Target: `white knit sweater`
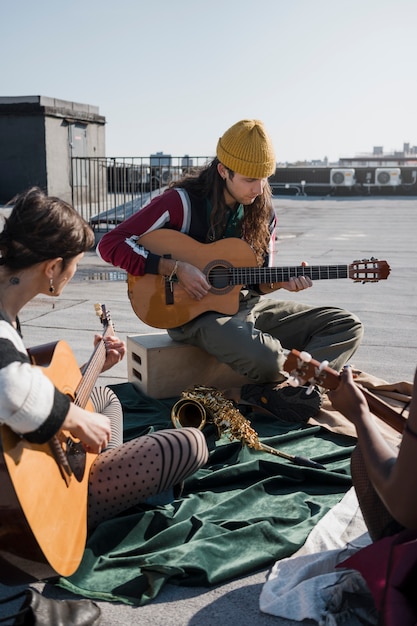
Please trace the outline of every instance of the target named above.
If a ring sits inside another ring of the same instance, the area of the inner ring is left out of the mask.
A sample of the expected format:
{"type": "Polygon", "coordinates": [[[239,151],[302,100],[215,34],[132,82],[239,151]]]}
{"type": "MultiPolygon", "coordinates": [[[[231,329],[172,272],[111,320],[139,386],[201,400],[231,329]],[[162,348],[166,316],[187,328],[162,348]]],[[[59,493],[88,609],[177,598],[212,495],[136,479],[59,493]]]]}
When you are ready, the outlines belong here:
{"type": "Polygon", "coordinates": [[[50,434],[58,431],[68,411],[69,401],[64,395],[56,389],[51,381],[44,375],[42,368],[31,365],[26,349],[19,334],[0,312],[0,422],[8,425],[17,433],[22,434],[33,433],[33,441],[44,440],[46,431],[50,434]],[[40,427],[43,434],[38,438],[36,432],[40,427]]]}

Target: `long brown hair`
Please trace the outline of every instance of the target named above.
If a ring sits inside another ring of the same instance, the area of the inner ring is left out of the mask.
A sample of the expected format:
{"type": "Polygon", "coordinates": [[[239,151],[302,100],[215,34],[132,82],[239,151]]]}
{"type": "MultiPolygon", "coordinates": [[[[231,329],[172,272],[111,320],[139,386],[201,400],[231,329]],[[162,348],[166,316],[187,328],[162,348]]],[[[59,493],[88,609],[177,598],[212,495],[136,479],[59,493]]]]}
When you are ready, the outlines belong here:
{"type": "MultiPolygon", "coordinates": [[[[199,196],[208,198],[213,208],[210,217],[211,231],[214,235],[214,240],[221,238],[225,230],[228,211],[224,198],[225,182],[218,172],[217,168],[219,161],[216,156],[205,168],[186,174],[182,179],[171,182],[170,187],[178,187],[183,188],[199,196]]],[[[269,226],[273,209],[272,204],[272,192],[268,182],[264,188],[262,194],[258,196],[252,204],[244,206],[244,217],[242,227],[242,237],[252,248],[260,265],[264,258],[268,251],[270,236],[269,226]]],[[[233,178],[234,172],[228,169],[230,177],[233,178]]]]}
{"type": "Polygon", "coordinates": [[[89,225],[71,205],[56,197],[48,196],[38,187],[33,187],[14,198],[7,204],[14,206],[10,215],[6,220],[4,228],[0,235],[0,264],[14,270],[26,268],[42,261],[58,257],[63,257],[63,268],[69,260],[77,255],[90,249],[94,244],[94,234],[89,225]]]}

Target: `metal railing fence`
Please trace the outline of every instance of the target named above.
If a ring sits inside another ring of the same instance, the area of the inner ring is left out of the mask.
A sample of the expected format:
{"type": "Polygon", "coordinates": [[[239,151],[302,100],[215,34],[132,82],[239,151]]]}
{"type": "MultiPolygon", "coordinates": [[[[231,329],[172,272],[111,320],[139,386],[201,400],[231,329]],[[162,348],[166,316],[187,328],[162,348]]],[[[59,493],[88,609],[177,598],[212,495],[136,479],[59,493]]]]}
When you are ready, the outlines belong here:
{"type": "Polygon", "coordinates": [[[147,157],[73,157],[71,161],[71,172],[72,204],[91,225],[94,229],[104,231],[109,230],[138,210],[167,187],[170,182],[180,178],[185,174],[205,166],[213,157],[194,157],[189,156],[177,157],[160,154],[147,157]]]}

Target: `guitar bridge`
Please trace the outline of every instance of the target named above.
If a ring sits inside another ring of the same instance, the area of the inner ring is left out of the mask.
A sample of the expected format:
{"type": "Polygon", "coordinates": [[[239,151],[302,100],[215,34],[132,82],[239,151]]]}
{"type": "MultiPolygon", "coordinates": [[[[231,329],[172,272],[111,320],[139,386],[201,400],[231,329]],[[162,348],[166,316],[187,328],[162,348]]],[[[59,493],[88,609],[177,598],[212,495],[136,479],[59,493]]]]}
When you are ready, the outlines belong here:
{"type": "Polygon", "coordinates": [[[68,437],[66,441],[67,446],[66,455],[69,465],[73,473],[75,478],[78,482],[82,482],[84,476],[86,464],[86,454],[82,444],[79,442],[74,441],[71,437],[68,437]]]}
{"type": "MultiPolygon", "coordinates": [[[[174,303],[174,287],[173,282],[167,275],[164,280],[165,286],[164,284],[165,290],[165,304],[168,305],[173,305],[174,303]]],[[[172,258],[172,255],[168,254],[169,255],[164,255],[164,258],[172,258]]]]}
{"type": "Polygon", "coordinates": [[[173,285],[172,281],[169,280],[169,277],[165,277],[164,282],[165,280],[165,304],[169,305],[173,305],[174,303],[174,296],[173,285]]]}
{"type": "Polygon", "coordinates": [[[54,436],[49,442],[50,448],[63,478],[68,487],[72,476],[79,482],[82,482],[85,473],[86,461],[86,454],[81,442],[74,441],[70,436],[66,437],[62,430],[59,434],[54,436]]]}

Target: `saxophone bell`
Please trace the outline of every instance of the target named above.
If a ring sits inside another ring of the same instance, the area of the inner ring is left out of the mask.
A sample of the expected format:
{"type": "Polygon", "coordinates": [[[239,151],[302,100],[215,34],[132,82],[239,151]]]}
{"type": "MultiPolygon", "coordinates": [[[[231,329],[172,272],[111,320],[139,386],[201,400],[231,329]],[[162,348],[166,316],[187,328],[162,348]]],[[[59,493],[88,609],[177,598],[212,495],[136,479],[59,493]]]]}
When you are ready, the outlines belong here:
{"type": "Polygon", "coordinates": [[[171,419],[175,427],[175,428],[192,427],[198,428],[199,430],[203,430],[207,420],[207,413],[205,407],[199,402],[195,400],[184,398],[182,398],[175,403],[171,411],[171,419]]]}

